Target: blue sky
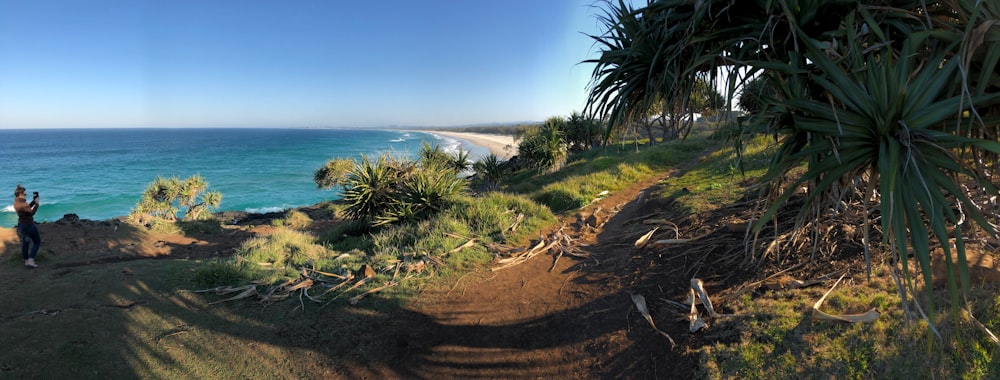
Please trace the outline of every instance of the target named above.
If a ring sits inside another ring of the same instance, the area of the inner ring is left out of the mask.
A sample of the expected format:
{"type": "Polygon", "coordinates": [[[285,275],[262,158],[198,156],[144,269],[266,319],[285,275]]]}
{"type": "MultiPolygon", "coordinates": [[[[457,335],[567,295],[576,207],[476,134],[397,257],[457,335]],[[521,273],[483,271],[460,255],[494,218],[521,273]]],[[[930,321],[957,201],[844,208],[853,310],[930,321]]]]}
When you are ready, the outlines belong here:
{"type": "Polygon", "coordinates": [[[583,109],[591,66],[578,63],[597,54],[588,34],[600,33],[593,0],[436,1],[246,0],[94,1],[0,0],[0,128],[103,127],[304,127],[453,126],[483,123],[543,120],[583,109]]]}

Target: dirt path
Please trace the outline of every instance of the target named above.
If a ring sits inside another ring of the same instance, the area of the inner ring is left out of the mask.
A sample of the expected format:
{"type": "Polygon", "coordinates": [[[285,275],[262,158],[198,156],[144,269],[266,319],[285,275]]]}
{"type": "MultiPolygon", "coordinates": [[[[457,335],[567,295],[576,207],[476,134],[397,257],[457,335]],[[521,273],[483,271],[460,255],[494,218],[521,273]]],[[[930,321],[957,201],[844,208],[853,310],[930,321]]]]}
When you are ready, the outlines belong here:
{"type": "Polygon", "coordinates": [[[626,225],[650,206],[641,194],[668,175],[663,175],[640,183],[592,205],[563,221],[566,227],[591,255],[589,259],[562,257],[556,261],[554,255],[539,255],[520,265],[494,272],[470,274],[461,279],[450,289],[422,295],[410,309],[430,324],[416,329],[406,339],[401,359],[413,375],[424,378],[572,378],[651,377],[661,365],[662,375],[673,372],[667,361],[655,358],[667,352],[667,341],[660,336],[662,346],[656,349],[636,347],[633,334],[647,335],[651,332],[634,307],[629,294],[632,275],[628,272],[631,252],[626,225]],[[585,226],[586,220],[602,228],[592,229],[585,226]]]}

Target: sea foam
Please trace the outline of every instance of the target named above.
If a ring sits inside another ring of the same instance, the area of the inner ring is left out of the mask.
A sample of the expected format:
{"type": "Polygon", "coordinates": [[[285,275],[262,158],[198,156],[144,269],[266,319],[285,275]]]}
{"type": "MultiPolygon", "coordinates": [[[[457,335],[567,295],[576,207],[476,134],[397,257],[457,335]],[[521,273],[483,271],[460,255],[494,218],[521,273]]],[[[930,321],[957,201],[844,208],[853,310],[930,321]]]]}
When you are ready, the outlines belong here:
{"type": "Polygon", "coordinates": [[[245,212],[256,214],[263,214],[268,213],[279,212],[289,209],[286,207],[262,207],[258,208],[249,208],[245,209],[245,212]]]}

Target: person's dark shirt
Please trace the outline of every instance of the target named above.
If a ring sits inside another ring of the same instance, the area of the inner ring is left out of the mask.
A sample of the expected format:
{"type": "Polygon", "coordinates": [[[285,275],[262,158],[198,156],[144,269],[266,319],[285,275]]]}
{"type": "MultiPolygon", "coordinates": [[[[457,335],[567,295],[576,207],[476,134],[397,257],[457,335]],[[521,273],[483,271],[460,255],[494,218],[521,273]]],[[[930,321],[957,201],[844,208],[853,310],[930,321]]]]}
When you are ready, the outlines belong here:
{"type": "Polygon", "coordinates": [[[37,203],[33,200],[30,204],[24,199],[16,198],[14,204],[14,208],[18,216],[18,224],[29,224],[34,223],[33,217],[36,212],[38,207],[37,203]]]}

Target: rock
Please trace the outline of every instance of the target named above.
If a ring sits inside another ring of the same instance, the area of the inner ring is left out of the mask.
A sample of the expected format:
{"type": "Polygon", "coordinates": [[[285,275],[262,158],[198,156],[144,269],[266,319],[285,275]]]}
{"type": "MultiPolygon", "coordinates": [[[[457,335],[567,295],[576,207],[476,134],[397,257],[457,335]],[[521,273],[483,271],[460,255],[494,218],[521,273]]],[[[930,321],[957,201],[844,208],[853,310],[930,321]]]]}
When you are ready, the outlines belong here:
{"type": "Polygon", "coordinates": [[[366,264],[359,269],[358,274],[360,276],[363,278],[370,278],[375,277],[376,274],[374,269],[370,266],[366,264]]]}
{"type": "Polygon", "coordinates": [[[726,227],[729,232],[740,233],[745,233],[749,227],[749,224],[746,222],[729,222],[726,227]]]}
{"type": "Polygon", "coordinates": [[[80,219],[78,215],[76,214],[71,213],[69,214],[64,214],[64,216],[58,221],[67,222],[78,222],[80,219]]]}

